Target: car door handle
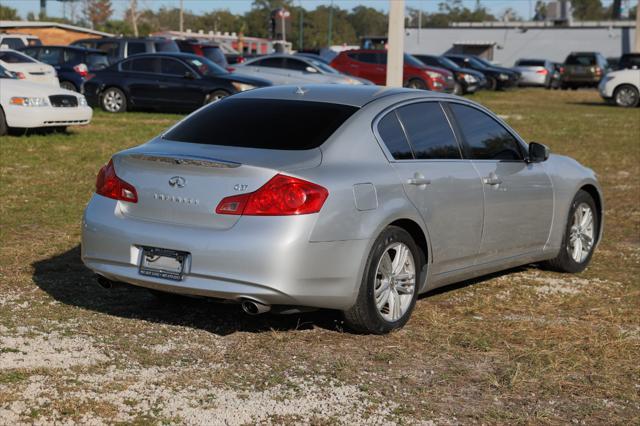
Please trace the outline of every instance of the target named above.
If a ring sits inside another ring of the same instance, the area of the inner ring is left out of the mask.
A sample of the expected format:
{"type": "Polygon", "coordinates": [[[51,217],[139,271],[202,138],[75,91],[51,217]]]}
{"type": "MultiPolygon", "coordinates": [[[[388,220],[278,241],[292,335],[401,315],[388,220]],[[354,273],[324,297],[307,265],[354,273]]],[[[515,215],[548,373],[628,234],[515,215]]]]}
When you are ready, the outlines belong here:
{"type": "Polygon", "coordinates": [[[492,173],[487,177],[483,178],[483,183],[489,185],[499,185],[504,181],[501,181],[503,180],[493,173],[492,173]]]}
{"type": "Polygon", "coordinates": [[[413,178],[411,178],[407,179],[407,184],[416,185],[420,186],[421,185],[427,185],[431,184],[431,180],[425,178],[415,177],[413,178]]]}

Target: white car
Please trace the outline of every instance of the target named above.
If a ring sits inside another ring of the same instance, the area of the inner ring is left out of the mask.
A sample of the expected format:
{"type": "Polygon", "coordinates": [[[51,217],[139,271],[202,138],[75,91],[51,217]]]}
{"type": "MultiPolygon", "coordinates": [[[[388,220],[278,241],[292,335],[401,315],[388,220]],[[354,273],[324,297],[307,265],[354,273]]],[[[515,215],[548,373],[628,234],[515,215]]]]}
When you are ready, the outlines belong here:
{"type": "Polygon", "coordinates": [[[601,96],[608,102],[614,103],[619,106],[624,107],[637,107],[640,103],[640,69],[623,69],[625,70],[614,71],[607,74],[601,81],[598,88],[601,96]]]}
{"type": "Polygon", "coordinates": [[[0,49],[0,66],[16,74],[17,78],[27,80],[31,82],[51,85],[59,88],[59,82],[56,71],[53,66],[40,62],[23,53],[9,49],[0,49]]]}
{"type": "Polygon", "coordinates": [[[90,123],[92,116],[92,109],[88,106],[84,96],[72,91],[46,85],[32,83],[22,80],[16,79],[13,73],[0,66],[0,135],[5,135],[10,128],[21,128],[25,129],[47,127],[65,128],[72,125],[84,125],[90,123]]]}

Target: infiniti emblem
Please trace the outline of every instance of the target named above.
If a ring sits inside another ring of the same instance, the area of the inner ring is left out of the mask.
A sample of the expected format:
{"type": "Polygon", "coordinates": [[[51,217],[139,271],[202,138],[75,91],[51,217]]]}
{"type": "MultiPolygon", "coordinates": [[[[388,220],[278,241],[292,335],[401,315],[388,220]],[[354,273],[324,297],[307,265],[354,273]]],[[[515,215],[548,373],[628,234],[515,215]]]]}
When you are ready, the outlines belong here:
{"type": "Polygon", "coordinates": [[[170,178],[168,182],[171,187],[178,188],[182,188],[185,186],[186,182],[185,178],[184,178],[180,176],[174,176],[170,178]]]}

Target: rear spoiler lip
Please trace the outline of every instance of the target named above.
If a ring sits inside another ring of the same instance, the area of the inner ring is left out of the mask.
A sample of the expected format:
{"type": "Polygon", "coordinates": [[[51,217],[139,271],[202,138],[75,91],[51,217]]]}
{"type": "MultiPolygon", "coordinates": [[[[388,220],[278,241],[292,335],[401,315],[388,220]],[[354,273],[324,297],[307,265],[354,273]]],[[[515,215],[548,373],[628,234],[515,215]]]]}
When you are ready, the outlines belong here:
{"type": "Polygon", "coordinates": [[[236,168],[241,166],[241,163],[217,159],[201,156],[154,152],[147,153],[131,153],[124,156],[139,160],[152,161],[166,163],[177,165],[188,165],[201,167],[220,168],[236,168]]]}

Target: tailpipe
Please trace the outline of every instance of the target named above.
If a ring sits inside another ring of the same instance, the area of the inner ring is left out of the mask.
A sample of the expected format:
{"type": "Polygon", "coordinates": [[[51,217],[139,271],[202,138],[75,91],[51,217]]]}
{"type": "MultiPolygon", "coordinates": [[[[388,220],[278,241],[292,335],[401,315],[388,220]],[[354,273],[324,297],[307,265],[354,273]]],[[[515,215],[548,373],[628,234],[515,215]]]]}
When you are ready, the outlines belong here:
{"type": "Polygon", "coordinates": [[[110,280],[103,276],[98,275],[96,278],[97,282],[102,288],[110,290],[115,288],[124,286],[124,284],[119,282],[117,282],[110,280]]]}
{"type": "Polygon", "coordinates": [[[245,300],[241,302],[241,306],[244,312],[249,315],[257,315],[265,313],[271,311],[271,306],[263,304],[250,300],[245,300]]]}

